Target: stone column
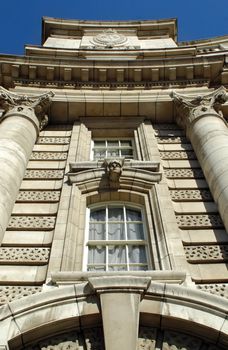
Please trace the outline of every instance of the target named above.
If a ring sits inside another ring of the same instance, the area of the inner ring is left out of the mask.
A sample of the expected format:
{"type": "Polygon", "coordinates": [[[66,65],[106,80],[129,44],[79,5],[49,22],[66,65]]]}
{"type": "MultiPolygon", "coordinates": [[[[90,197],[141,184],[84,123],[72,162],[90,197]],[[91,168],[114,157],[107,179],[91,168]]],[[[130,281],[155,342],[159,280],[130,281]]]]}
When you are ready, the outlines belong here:
{"type": "Polygon", "coordinates": [[[53,93],[49,92],[41,95],[28,97],[24,95],[19,95],[8,91],[0,86],[0,108],[3,112],[0,118],[0,244],[9,221],[11,214],[26,168],[29,159],[39,132],[48,122],[48,118],[46,112],[51,100],[53,93]]]}
{"type": "Polygon", "coordinates": [[[185,128],[187,136],[189,137],[203,171],[211,192],[218,207],[219,212],[224,223],[225,227],[228,233],[228,133],[227,124],[221,112],[221,105],[227,101],[228,97],[225,89],[222,87],[213,92],[202,96],[192,97],[178,94],[175,92],[172,93],[177,110],[177,120],[178,124],[185,128]]]}

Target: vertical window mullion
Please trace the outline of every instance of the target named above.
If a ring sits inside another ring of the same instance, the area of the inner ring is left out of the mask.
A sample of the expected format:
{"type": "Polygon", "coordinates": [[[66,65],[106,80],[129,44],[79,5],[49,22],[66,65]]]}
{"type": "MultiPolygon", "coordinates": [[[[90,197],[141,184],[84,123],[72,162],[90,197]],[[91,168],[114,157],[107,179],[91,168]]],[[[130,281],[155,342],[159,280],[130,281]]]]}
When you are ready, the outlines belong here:
{"type": "Polygon", "coordinates": [[[126,209],[125,205],[123,206],[124,212],[124,225],[125,237],[125,241],[126,245],[125,243],[126,253],[126,257],[127,271],[129,271],[129,259],[128,250],[128,246],[127,241],[128,243],[127,228],[127,224],[126,209]]]}
{"type": "Polygon", "coordinates": [[[108,207],[106,204],[105,217],[105,232],[106,230],[105,235],[105,242],[106,240],[105,249],[106,256],[105,263],[105,270],[108,271],[108,207]]]}
{"type": "Polygon", "coordinates": [[[109,141],[105,140],[105,158],[107,158],[108,152],[108,142],[109,141]]]}

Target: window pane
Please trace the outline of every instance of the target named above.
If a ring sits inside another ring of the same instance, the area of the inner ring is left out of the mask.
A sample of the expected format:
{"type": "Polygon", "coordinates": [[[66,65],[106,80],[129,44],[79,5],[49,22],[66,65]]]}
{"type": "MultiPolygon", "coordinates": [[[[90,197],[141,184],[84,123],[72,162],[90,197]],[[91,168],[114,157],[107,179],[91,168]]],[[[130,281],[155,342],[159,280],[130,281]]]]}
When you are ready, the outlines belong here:
{"type": "Polygon", "coordinates": [[[126,217],[127,221],[140,221],[142,220],[141,216],[141,212],[136,210],[130,209],[126,209],[126,217]]]}
{"type": "Polygon", "coordinates": [[[124,230],[124,224],[118,223],[109,223],[108,228],[108,239],[111,240],[123,240],[125,239],[124,230]]]}
{"type": "Polygon", "coordinates": [[[145,247],[143,246],[130,246],[128,247],[129,255],[129,262],[132,263],[146,263],[146,254],[145,247]]]}
{"type": "Polygon", "coordinates": [[[94,221],[97,222],[101,221],[105,222],[105,209],[100,209],[102,210],[97,210],[91,211],[90,216],[90,221],[94,221]]]}
{"type": "Polygon", "coordinates": [[[144,271],[148,270],[148,266],[147,265],[141,266],[134,265],[130,265],[130,271],[144,271]]]}
{"type": "Polygon", "coordinates": [[[119,146],[119,141],[117,140],[108,140],[107,143],[108,147],[114,147],[112,146],[117,147],[119,146]]]}
{"type": "Polygon", "coordinates": [[[113,247],[109,247],[108,252],[108,258],[109,264],[119,264],[126,263],[126,250],[124,246],[111,246],[113,247]]]}
{"type": "Polygon", "coordinates": [[[113,157],[111,158],[115,157],[119,157],[119,150],[117,149],[108,149],[107,152],[107,157],[113,157]]]}
{"type": "Polygon", "coordinates": [[[121,156],[125,157],[129,156],[132,157],[133,153],[132,149],[122,149],[121,152],[121,156]]]}
{"type": "Polygon", "coordinates": [[[118,208],[112,207],[114,208],[108,208],[108,221],[123,221],[123,208],[118,208]]]}
{"type": "Polygon", "coordinates": [[[100,265],[96,266],[89,266],[87,267],[87,271],[105,271],[106,267],[105,269],[105,265],[100,265]]]}
{"type": "Polygon", "coordinates": [[[105,247],[101,247],[95,246],[97,247],[89,247],[88,258],[88,264],[98,264],[96,263],[104,264],[106,259],[105,258],[105,247]]]}
{"type": "Polygon", "coordinates": [[[127,265],[110,265],[112,266],[108,266],[108,271],[126,271],[127,269],[127,265]]]}
{"type": "Polygon", "coordinates": [[[89,239],[92,240],[105,240],[105,224],[101,223],[90,223],[89,230],[89,239]]]}
{"type": "Polygon", "coordinates": [[[132,147],[132,143],[131,140],[121,140],[120,143],[121,141],[121,146],[124,147],[132,147]]]}
{"type": "Polygon", "coordinates": [[[143,226],[141,223],[127,223],[127,239],[132,240],[144,239],[143,226]]]}
{"type": "Polygon", "coordinates": [[[104,157],[106,157],[105,150],[101,149],[102,150],[96,149],[94,149],[94,159],[106,158],[104,157]]]}
{"type": "Polygon", "coordinates": [[[102,141],[98,140],[100,141],[95,140],[94,143],[94,147],[101,147],[105,148],[105,140],[100,140],[102,141]]]}

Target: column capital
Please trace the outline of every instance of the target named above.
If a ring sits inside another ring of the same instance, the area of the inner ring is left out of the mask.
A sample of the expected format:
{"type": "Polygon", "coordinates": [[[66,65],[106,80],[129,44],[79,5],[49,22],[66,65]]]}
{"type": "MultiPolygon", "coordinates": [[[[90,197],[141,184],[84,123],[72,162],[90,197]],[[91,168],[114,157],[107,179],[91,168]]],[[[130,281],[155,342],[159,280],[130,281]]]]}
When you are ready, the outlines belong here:
{"type": "Polygon", "coordinates": [[[221,105],[228,100],[228,96],[225,89],[222,85],[221,87],[208,94],[201,95],[195,96],[178,94],[175,90],[170,95],[173,99],[177,109],[177,121],[183,128],[190,124],[197,119],[201,117],[208,116],[215,116],[224,119],[221,110],[221,105]]]}
{"type": "Polygon", "coordinates": [[[38,119],[40,127],[40,130],[46,126],[48,122],[48,118],[46,114],[48,108],[54,95],[52,91],[38,95],[29,96],[27,95],[19,94],[9,91],[2,87],[0,87],[0,107],[5,111],[1,119],[3,119],[8,115],[10,116],[13,112],[17,114],[21,114],[25,116],[28,114],[28,118],[32,109],[35,115],[38,119]]]}

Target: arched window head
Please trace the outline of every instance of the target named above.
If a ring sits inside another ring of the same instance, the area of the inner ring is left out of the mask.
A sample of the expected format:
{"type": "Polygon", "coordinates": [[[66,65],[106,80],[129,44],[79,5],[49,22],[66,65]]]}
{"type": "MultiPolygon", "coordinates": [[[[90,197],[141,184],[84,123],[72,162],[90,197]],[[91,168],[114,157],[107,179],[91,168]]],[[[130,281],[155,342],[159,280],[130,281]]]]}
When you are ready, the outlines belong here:
{"type": "Polygon", "coordinates": [[[86,269],[89,271],[120,271],[143,270],[148,270],[148,258],[146,236],[142,210],[138,208],[133,207],[122,204],[111,204],[93,208],[89,210],[88,238],[86,246],[87,253],[86,264],[86,269]]]}

